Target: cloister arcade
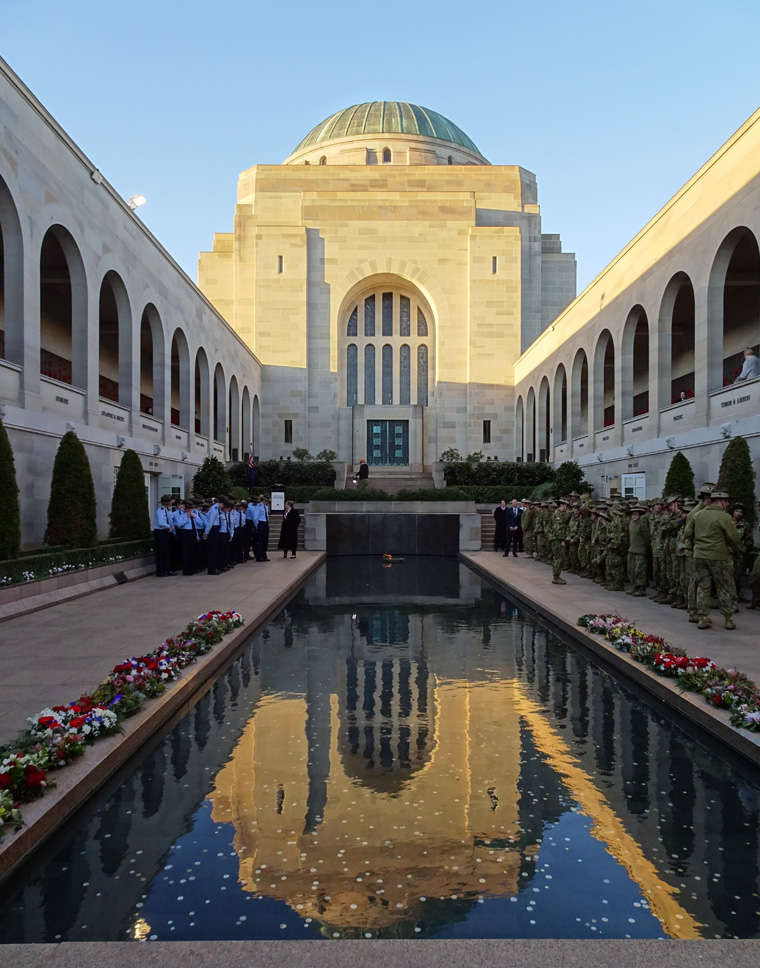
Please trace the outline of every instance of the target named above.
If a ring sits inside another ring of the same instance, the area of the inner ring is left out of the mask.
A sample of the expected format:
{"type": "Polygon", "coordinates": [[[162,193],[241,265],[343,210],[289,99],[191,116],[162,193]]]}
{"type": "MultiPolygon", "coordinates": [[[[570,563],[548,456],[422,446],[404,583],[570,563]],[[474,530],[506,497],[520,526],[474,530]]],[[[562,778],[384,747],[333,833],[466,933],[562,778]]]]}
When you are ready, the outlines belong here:
{"type": "Polygon", "coordinates": [[[756,232],[741,224],[727,232],[711,253],[710,263],[671,272],[660,286],[650,287],[646,299],[632,297],[629,307],[621,299],[592,318],[516,386],[515,411],[516,459],[521,461],[578,459],[592,453],[671,433],[676,420],[678,430],[726,420],[727,398],[743,365],[745,347],[760,351],[760,250],[756,232]]]}
{"type": "Polygon", "coordinates": [[[114,409],[125,418],[117,422],[136,431],[151,428],[150,439],[159,444],[177,442],[197,456],[206,449],[229,461],[246,458],[252,443],[257,454],[258,441],[252,436],[258,399],[252,376],[257,368],[254,358],[242,347],[249,366],[229,374],[221,362],[215,364],[212,382],[207,351],[198,341],[198,333],[175,316],[170,305],[160,311],[155,300],[138,305],[118,267],[99,272],[87,268],[74,232],[61,223],[52,223],[37,246],[22,234],[20,214],[6,182],[0,177],[0,362],[4,400],[23,404],[30,394],[43,398],[43,409],[55,411],[65,387],[82,397],[80,412],[86,421],[114,428],[114,409]],[[28,284],[29,276],[38,277],[37,295],[28,284]]]}

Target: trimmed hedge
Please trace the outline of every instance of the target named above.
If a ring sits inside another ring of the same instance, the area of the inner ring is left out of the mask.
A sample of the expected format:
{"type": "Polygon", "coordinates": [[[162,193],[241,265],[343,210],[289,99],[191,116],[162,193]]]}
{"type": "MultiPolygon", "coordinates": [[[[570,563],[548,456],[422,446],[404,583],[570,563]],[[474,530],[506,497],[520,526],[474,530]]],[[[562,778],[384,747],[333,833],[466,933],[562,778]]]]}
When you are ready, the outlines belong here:
{"type": "Polygon", "coordinates": [[[92,548],[70,549],[26,554],[20,559],[0,561],[0,587],[19,582],[33,580],[41,580],[56,575],[110,563],[115,559],[129,559],[151,554],[153,549],[152,539],[145,540],[113,542],[92,548]],[[26,574],[34,574],[33,578],[27,579],[26,574]]]}
{"type": "Polygon", "coordinates": [[[132,449],[126,449],[123,454],[116,478],[112,500],[110,516],[110,529],[109,533],[111,538],[125,538],[131,540],[149,540],[152,530],[142,464],[138,454],[132,449]]]}
{"type": "Polygon", "coordinates": [[[445,464],[444,476],[447,486],[479,485],[504,486],[512,485],[524,489],[554,480],[555,471],[550,464],[539,462],[511,462],[489,461],[472,462],[463,461],[445,464]]]}
{"type": "Polygon", "coordinates": [[[375,488],[353,488],[342,490],[324,487],[317,490],[311,497],[311,501],[339,501],[343,502],[360,501],[387,501],[392,499],[390,495],[383,490],[375,488]]]}
{"type": "MultiPolygon", "coordinates": [[[[302,461],[270,460],[257,462],[254,467],[255,479],[253,487],[254,493],[269,492],[273,485],[280,484],[286,487],[291,486],[333,487],[337,475],[331,463],[316,460],[302,461]]],[[[247,488],[247,463],[239,462],[229,466],[228,471],[233,485],[247,488]]]]}
{"type": "Polygon", "coordinates": [[[428,488],[406,489],[399,490],[391,499],[397,501],[433,502],[456,501],[469,501],[473,500],[467,492],[467,488],[448,487],[439,489],[428,488]]]}
{"type": "Polygon", "coordinates": [[[16,479],[14,458],[12,448],[5,428],[0,418],[0,494],[2,494],[3,508],[0,517],[0,557],[5,558],[12,558],[18,555],[20,547],[21,530],[20,525],[19,490],[16,479]]]}
{"type": "Polygon", "coordinates": [[[46,540],[48,544],[76,547],[94,547],[97,542],[96,501],[90,464],[84,447],[74,431],[67,431],[61,439],[53,466],[50,501],[48,506],[46,540]]]}

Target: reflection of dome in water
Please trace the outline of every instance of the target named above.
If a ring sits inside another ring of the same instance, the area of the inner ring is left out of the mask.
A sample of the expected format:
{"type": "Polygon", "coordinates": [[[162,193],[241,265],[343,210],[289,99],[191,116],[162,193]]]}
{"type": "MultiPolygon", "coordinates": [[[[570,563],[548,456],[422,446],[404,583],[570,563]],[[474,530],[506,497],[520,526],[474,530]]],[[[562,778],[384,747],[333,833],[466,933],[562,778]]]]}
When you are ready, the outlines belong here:
{"type": "Polygon", "coordinates": [[[386,793],[398,793],[405,782],[430,761],[435,745],[435,707],[434,680],[424,659],[416,660],[406,657],[359,659],[351,658],[346,659],[345,693],[340,704],[341,728],[339,748],[345,772],[363,784],[386,793]]]}

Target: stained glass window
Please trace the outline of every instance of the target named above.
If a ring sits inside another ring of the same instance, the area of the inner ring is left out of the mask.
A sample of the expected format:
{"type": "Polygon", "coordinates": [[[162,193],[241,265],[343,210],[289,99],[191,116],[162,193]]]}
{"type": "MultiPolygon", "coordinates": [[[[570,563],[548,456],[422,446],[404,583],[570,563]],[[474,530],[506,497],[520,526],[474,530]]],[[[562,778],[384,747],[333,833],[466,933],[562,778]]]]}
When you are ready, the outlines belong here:
{"type": "Polygon", "coordinates": [[[358,353],[356,344],[350,344],[347,349],[347,395],[346,406],[355,406],[358,402],[358,353]]]}
{"type": "Polygon", "coordinates": [[[409,345],[405,344],[400,347],[400,384],[399,405],[410,405],[410,385],[411,355],[409,345]]]}
{"type": "Polygon", "coordinates": [[[358,337],[358,327],[357,323],[358,317],[358,307],[355,306],[349,318],[347,329],[347,337],[358,337]]]}
{"type": "Polygon", "coordinates": [[[382,405],[393,405],[393,351],[391,346],[387,344],[382,347],[382,405]]]}
{"type": "Polygon", "coordinates": [[[382,295],[382,336],[389,337],[393,335],[393,292],[384,292],[382,295]]]}
{"type": "Polygon", "coordinates": [[[375,337],[375,296],[374,294],[365,298],[364,317],[364,333],[365,337],[375,337]]]}
{"type": "Polygon", "coordinates": [[[428,336],[428,328],[426,319],[421,309],[418,308],[417,313],[417,336],[428,336]]]}
{"type": "Polygon", "coordinates": [[[369,343],[365,348],[364,364],[365,368],[364,379],[364,403],[368,405],[375,405],[375,346],[369,343]]]}
{"type": "Polygon", "coordinates": [[[402,337],[408,337],[411,335],[410,326],[410,319],[411,315],[410,306],[410,298],[401,294],[400,299],[400,331],[399,335],[402,337]]]}
{"type": "Polygon", "coordinates": [[[422,345],[418,347],[418,405],[428,406],[428,349],[426,345],[422,345]]]}

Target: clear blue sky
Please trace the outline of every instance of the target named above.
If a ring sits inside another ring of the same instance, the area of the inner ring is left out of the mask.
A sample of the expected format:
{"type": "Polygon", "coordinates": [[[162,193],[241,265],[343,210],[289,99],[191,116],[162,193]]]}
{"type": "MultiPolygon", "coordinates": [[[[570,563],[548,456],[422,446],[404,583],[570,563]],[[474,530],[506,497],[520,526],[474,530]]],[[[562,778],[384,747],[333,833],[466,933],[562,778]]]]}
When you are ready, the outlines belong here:
{"type": "Polygon", "coordinates": [[[520,164],[537,174],[544,232],[560,232],[565,250],[577,252],[579,289],[589,282],[760,104],[760,0],[639,0],[630,3],[485,0],[468,3],[383,0],[377,3],[291,0],[279,3],[182,0],[68,0],[3,0],[0,53],[125,199],[139,191],[148,197],[140,217],[195,280],[198,251],[210,248],[214,231],[231,231],[238,173],[256,163],[280,163],[314,125],[338,109],[366,100],[396,99],[415,102],[442,112],[466,131],[493,164],[520,164]]]}

